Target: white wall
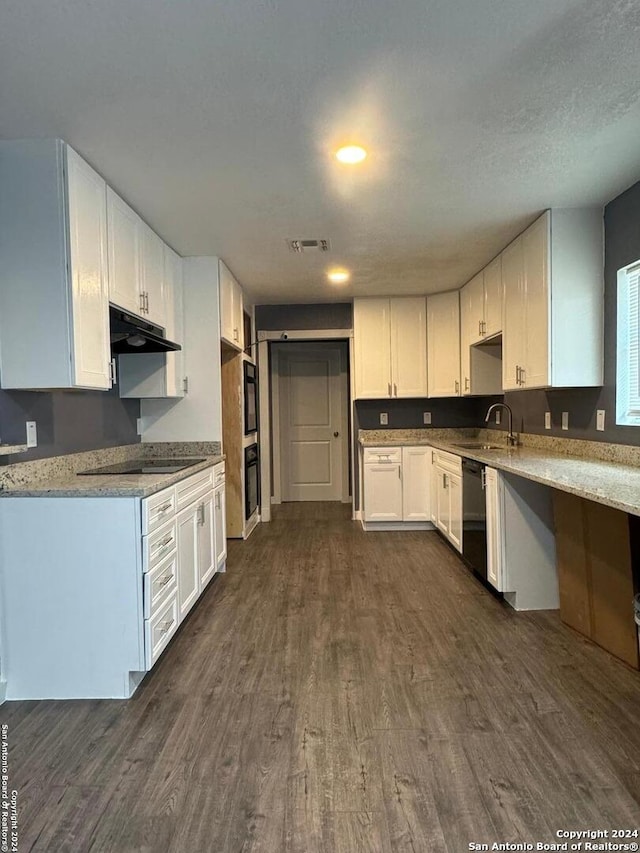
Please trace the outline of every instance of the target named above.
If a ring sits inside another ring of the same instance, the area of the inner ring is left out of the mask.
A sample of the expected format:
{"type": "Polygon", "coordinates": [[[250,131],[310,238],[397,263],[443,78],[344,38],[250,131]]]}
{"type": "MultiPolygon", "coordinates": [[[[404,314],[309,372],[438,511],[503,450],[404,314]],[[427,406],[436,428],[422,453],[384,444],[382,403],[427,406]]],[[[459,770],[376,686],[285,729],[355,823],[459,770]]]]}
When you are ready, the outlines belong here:
{"type": "Polygon", "coordinates": [[[147,442],[160,441],[222,441],[221,369],[218,260],[214,257],[190,257],[183,260],[184,312],[184,341],[185,373],[188,378],[188,393],[179,400],[160,399],[141,400],[142,440],[147,442]]]}

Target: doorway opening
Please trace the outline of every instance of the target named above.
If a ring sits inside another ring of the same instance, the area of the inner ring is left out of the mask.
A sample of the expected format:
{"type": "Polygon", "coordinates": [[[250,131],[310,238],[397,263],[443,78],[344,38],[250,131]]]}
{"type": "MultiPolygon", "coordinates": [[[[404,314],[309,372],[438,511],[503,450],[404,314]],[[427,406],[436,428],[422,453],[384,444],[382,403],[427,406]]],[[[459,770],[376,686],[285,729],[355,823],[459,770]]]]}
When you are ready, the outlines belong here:
{"type": "Polygon", "coordinates": [[[350,429],[349,346],[347,340],[273,342],[270,346],[270,387],[272,478],[272,503],[303,501],[350,501],[350,429]]]}

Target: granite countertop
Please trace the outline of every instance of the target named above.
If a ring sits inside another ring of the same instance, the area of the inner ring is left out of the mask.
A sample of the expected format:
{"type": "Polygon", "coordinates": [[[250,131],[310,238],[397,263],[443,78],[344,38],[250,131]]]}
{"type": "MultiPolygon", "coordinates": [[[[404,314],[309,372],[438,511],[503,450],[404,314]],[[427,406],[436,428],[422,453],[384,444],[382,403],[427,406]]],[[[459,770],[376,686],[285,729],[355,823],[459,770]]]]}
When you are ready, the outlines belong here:
{"type": "MultiPolygon", "coordinates": [[[[575,456],[546,448],[522,446],[510,448],[505,445],[497,450],[465,449],[456,446],[454,442],[469,442],[475,439],[464,435],[451,436],[451,431],[439,430],[414,430],[415,435],[404,434],[395,441],[388,431],[372,430],[359,437],[361,446],[415,446],[426,445],[481,462],[507,473],[516,475],[634,515],[640,515],[640,466],[609,461],[585,456],[575,456]]],[[[504,436],[497,435],[490,443],[504,444],[504,436]]]]}
{"type": "Polygon", "coordinates": [[[14,481],[5,483],[0,490],[0,498],[23,497],[147,497],[224,460],[225,456],[219,452],[205,452],[202,444],[189,446],[185,443],[175,449],[166,444],[142,448],[138,445],[122,448],[122,453],[118,447],[109,453],[78,454],[76,459],[69,457],[56,457],[44,461],[48,464],[45,470],[35,474],[31,471],[25,476],[15,476],[14,481]],[[149,460],[160,455],[167,458],[197,458],[203,461],[173,473],[90,475],[79,476],[77,471],[88,470],[108,464],[149,460]]]}

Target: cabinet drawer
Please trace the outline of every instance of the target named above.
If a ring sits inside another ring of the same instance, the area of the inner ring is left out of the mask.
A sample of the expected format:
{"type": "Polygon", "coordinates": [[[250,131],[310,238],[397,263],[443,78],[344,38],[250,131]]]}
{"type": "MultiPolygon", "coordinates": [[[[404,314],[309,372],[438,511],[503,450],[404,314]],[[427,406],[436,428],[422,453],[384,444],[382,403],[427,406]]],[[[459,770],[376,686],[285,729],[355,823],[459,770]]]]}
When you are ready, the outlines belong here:
{"type": "Polygon", "coordinates": [[[179,624],[177,592],[171,596],[152,618],[145,620],[145,657],[147,669],[151,669],[175,632],[179,624]]]}
{"type": "Polygon", "coordinates": [[[142,500],[142,530],[143,536],[151,533],[174,515],[176,511],[176,500],[175,487],[171,487],[142,500]]]}
{"type": "Polygon", "coordinates": [[[143,572],[147,572],[156,566],[176,549],[177,541],[176,520],[172,519],[153,533],[147,536],[143,537],[143,572]]]}
{"type": "Polygon", "coordinates": [[[364,463],[387,464],[395,463],[396,464],[402,462],[402,447],[390,447],[386,448],[364,448],[364,463]]]}
{"type": "Polygon", "coordinates": [[[175,487],[177,508],[178,511],[186,507],[212,489],[213,485],[213,468],[209,468],[177,483],[175,487]]]}
{"type": "Polygon", "coordinates": [[[160,562],[150,571],[144,574],[144,587],[143,591],[144,601],[144,618],[148,619],[154,616],[167,598],[175,595],[177,588],[177,550],[160,562]]]}
{"type": "Polygon", "coordinates": [[[223,462],[214,466],[213,470],[214,482],[214,488],[224,483],[225,481],[225,463],[223,462]]]}
{"type": "Polygon", "coordinates": [[[434,458],[433,460],[435,464],[444,469],[453,473],[461,473],[462,469],[462,460],[459,456],[443,451],[435,451],[434,458]]]}

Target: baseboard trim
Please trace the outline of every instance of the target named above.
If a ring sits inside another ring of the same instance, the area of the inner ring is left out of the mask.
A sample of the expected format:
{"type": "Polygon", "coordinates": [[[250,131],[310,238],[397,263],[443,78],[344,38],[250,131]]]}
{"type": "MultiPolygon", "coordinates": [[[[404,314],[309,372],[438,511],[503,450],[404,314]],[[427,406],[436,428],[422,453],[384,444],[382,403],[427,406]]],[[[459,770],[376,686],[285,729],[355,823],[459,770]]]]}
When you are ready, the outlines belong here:
{"type": "Polygon", "coordinates": [[[428,531],[436,529],[432,522],[367,522],[362,520],[362,527],[365,532],[404,531],[428,531]]]}

